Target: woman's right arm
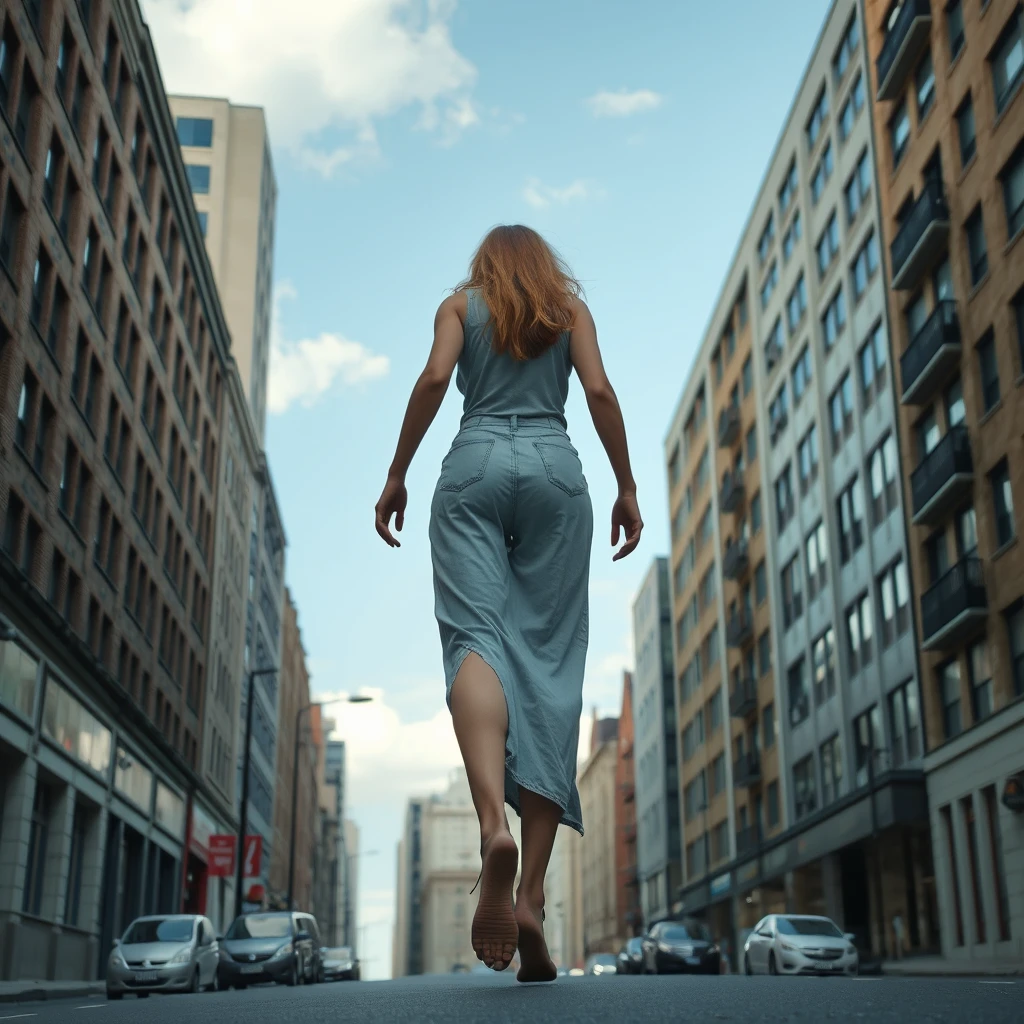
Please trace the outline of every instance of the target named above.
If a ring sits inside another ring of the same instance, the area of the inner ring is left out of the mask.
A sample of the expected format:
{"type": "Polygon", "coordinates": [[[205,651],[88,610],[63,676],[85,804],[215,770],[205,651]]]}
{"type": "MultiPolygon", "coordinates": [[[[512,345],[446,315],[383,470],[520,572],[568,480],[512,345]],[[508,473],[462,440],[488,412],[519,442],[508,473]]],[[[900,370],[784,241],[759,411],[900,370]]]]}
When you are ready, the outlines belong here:
{"type": "Polygon", "coordinates": [[[587,305],[581,300],[577,300],[575,321],[570,336],[570,352],[573,366],[584,390],[595,428],[607,454],[618,485],[619,497],[612,510],[612,545],[617,544],[620,528],[624,531],[626,543],[613,557],[617,560],[631,553],[637,546],[643,526],[636,499],[636,484],[632,474],[623,419],[617,398],[605,371],[598,344],[595,323],[587,305]]]}

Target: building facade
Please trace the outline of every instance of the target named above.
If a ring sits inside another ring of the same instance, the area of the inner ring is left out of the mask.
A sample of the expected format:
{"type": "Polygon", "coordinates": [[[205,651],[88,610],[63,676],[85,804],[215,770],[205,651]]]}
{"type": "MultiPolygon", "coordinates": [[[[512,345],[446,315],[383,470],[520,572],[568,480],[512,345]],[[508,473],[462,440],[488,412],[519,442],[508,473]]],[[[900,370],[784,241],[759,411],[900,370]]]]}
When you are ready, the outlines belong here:
{"type": "Polygon", "coordinates": [[[856,934],[864,955],[885,956],[892,946],[890,921],[900,912],[910,949],[934,948],[937,942],[935,893],[922,762],[924,752],[892,365],[865,32],[855,0],[836,0],[830,8],[701,344],[666,443],[672,525],[676,671],[679,685],[684,844],[683,911],[703,914],[734,960],[750,928],[765,914],[785,910],[828,914],[856,934]]]}
{"type": "Polygon", "coordinates": [[[348,945],[345,929],[346,884],[346,847],[344,829],[346,802],[346,747],[344,741],[329,740],[326,747],[325,776],[329,794],[328,827],[333,846],[333,869],[328,887],[328,901],[321,910],[326,932],[331,938],[331,946],[348,945]]]}
{"type": "Polygon", "coordinates": [[[621,708],[619,717],[618,742],[615,771],[614,815],[615,821],[615,862],[617,899],[616,906],[617,928],[619,936],[628,937],[643,933],[643,919],[640,907],[637,862],[637,831],[633,702],[633,679],[631,673],[624,671],[621,708]]]}
{"type": "Polygon", "coordinates": [[[637,663],[633,678],[635,733],[635,810],[637,829],[636,855],[641,913],[646,924],[669,916],[682,880],[679,781],[678,740],[673,662],[671,596],[668,558],[656,558],[643,582],[633,606],[634,649],[637,663]]]}
{"type": "Polygon", "coordinates": [[[1024,770],[1024,554],[1019,542],[1024,500],[1024,128],[1024,14],[1015,0],[884,3],[868,0],[864,4],[870,55],[885,254],[892,287],[890,299],[892,349],[899,362],[897,389],[902,477],[910,536],[910,572],[914,593],[914,629],[920,649],[927,782],[943,953],[960,961],[1024,957],[1024,814],[1002,803],[1006,783],[1024,770]]]}
{"type": "Polygon", "coordinates": [[[230,805],[201,775],[220,429],[229,335],[198,226],[149,34],[132,0],[75,4],[56,1],[47,5],[7,3],[0,14],[4,92],[0,110],[0,609],[4,639],[0,672],[0,781],[3,815],[0,837],[0,977],[95,977],[114,936],[140,911],[177,911],[190,888],[185,863],[192,823],[230,816],[230,805]]]}
{"type": "Polygon", "coordinates": [[[233,105],[228,100],[186,96],[169,96],[168,101],[176,121],[177,133],[198,219],[204,237],[232,337],[232,351],[250,407],[258,441],[262,447],[265,427],[273,294],[273,252],[277,189],[263,108],[233,105]]]}
{"type": "Polygon", "coordinates": [[[571,969],[584,967],[584,937],[582,867],[582,845],[584,840],[575,830],[561,825],[557,831],[545,883],[545,932],[551,957],[558,966],[571,969]]]}
{"type": "Polygon", "coordinates": [[[360,833],[357,823],[349,818],[345,818],[344,825],[346,857],[345,864],[345,906],[346,936],[354,955],[358,956],[358,947],[360,943],[360,927],[358,919],[358,878],[360,866],[360,833]]]}

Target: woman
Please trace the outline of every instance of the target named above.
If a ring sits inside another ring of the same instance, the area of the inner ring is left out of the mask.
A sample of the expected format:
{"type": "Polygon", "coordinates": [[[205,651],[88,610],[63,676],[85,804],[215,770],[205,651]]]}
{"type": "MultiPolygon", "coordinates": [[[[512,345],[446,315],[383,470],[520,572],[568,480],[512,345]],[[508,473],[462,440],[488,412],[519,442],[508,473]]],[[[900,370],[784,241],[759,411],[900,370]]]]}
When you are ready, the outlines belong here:
{"type": "Polygon", "coordinates": [[[519,948],[518,981],[550,981],[557,975],[543,936],[544,877],[559,822],[583,832],[575,775],[588,628],[588,581],[593,522],[592,508],[580,460],[567,435],[564,411],[570,373],[575,368],[618,483],[619,495],[612,508],[612,546],[624,535],[616,560],[634,551],[642,530],[621,412],[602,365],[594,323],[575,279],[538,233],[519,225],[492,229],[473,258],[469,278],[437,309],[433,349],[412,393],[384,491],[375,509],[377,533],[392,547],[400,546],[389,526],[402,530],[407,501],[405,476],[415,452],[441,404],[454,369],[465,401],[460,431],[443,463],[431,507],[430,529],[436,612],[442,644],[448,702],[480,825],[482,865],[479,900],[471,931],[477,957],[498,971],[506,968],[519,948]],[[522,817],[522,873],[514,904],[511,896],[520,857],[505,814],[506,801],[522,817]]]}

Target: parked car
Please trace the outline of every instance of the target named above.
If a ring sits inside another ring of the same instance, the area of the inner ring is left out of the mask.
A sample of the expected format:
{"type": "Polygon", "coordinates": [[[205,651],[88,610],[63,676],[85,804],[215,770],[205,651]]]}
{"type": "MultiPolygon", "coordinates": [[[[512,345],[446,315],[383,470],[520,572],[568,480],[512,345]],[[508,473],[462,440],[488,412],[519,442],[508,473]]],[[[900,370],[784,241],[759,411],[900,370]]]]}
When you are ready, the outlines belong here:
{"type": "Polygon", "coordinates": [[[643,962],[643,938],[636,937],[628,940],[618,955],[617,962],[617,973],[624,974],[638,974],[642,972],[643,962]]]}
{"type": "Polygon", "coordinates": [[[643,973],[657,974],[679,972],[709,974],[719,974],[721,969],[721,954],[705,924],[693,918],[687,918],[680,920],[670,920],[658,922],[652,926],[643,940],[643,973]]]}
{"type": "Polygon", "coordinates": [[[120,1000],[127,991],[143,998],[154,992],[197,992],[203,989],[216,989],[218,982],[219,946],[211,923],[204,917],[196,915],[156,915],[136,918],[120,939],[116,939],[108,959],[106,973],[106,992],[108,999],[120,1000]]]}
{"type": "Polygon", "coordinates": [[[360,970],[359,961],[355,959],[350,947],[334,947],[321,950],[323,962],[325,979],[329,981],[334,980],[353,980],[358,981],[360,977],[360,970]]]}
{"type": "Polygon", "coordinates": [[[589,956],[585,964],[584,973],[588,975],[598,976],[614,974],[617,972],[617,959],[614,954],[606,953],[600,953],[589,956]]]}
{"type": "Polygon", "coordinates": [[[769,915],[761,920],[750,934],[744,946],[743,967],[745,974],[766,973],[771,975],[798,974],[825,975],[842,974],[854,977],[859,971],[859,956],[853,942],[853,933],[845,933],[828,917],[795,915],[769,915]]]}
{"type": "Polygon", "coordinates": [[[219,981],[222,987],[244,988],[251,984],[271,981],[280,984],[314,983],[323,981],[325,973],[321,952],[321,940],[316,920],[309,914],[284,911],[249,913],[236,918],[220,943],[219,981]]]}

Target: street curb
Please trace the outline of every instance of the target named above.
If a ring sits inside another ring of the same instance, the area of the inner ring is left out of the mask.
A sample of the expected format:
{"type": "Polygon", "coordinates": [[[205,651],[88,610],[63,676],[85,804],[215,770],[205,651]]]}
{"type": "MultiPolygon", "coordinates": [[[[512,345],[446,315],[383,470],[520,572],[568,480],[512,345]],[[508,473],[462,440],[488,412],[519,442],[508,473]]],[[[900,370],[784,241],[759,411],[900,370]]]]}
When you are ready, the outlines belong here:
{"type": "Polygon", "coordinates": [[[944,970],[940,972],[888,971],[879,972],[885,977],[892,978],[912,978],[917,979],[926,978],[991,979],[1014,979],[1024,976],[1024,971],[1016,970],[1009,970],[1001,972],[983,972],[963,970],[956,970],[948,971],[944,970]]]}
{"type": "Polygon", "coordinates": [[[101,982],[97,982],[58,988],[49,988],[42,985],[36,985],[23,989],[8,991],[0,991],[0,1004],[43,1001],[53,999],[73,999],[105,994],[105,985],[101,982]]]}

